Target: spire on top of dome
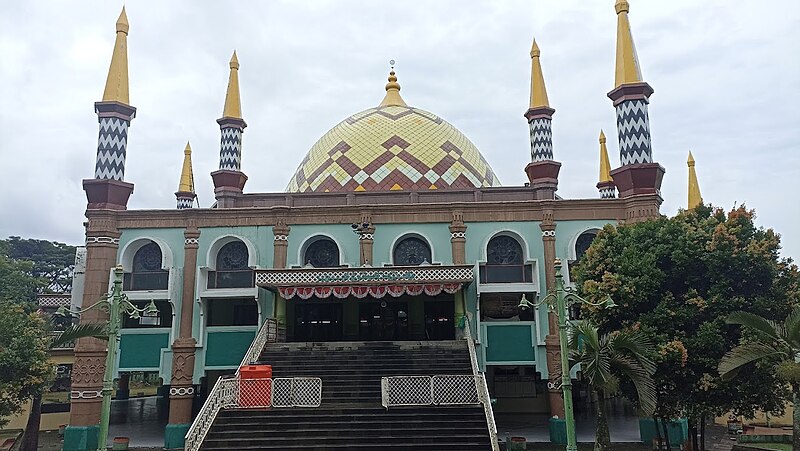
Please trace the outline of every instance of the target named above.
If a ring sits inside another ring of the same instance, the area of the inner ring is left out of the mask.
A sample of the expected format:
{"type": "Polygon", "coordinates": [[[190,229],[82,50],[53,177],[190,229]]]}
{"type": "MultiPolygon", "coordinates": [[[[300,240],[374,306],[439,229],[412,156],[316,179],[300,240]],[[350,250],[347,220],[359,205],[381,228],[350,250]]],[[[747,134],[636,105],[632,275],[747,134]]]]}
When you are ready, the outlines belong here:
{"type": "Polygon", "coordinates": [[[229,63],[230,69],[229,82],[224,106],[223,117],[227,117],[241,119],[242,117],[238,75],[239,63],[235,49],[229,63]]]}
{"type": "Polygon", "coordinates": [[[394,60],[390,61],[391,67],[388,79],[388,82],[385,87],[386,91],[386,95],[385,96],[379,105],[379,107],[392,106],[408,106],[401,97],[399,92],[401,88],[397,80],[394,69],[394,60]]]}
{"type": "Polygon", "coordinates": [[[618,20],[617,27],[616,68],[615,75],[615,87],[625,84],[643,82],[637,54],[633,40],[628,16],[629,8],[629,4],[627,0],[617,0],[615,4],[615,8],[618,20]]]}
{"type": "Polygon", "coordinates": [[[689,173],[688,178],[688,202],[687,207],[691,209],[703,203],[695,168],[695,161],[690,150],[687,161],[689,173]]]}
{"type": "Polygon", "coordinates": [[[128,62],[127,53],[127,37],[129,29],[129,25],[124,5],[116,24],[116,36],[112,58],[104,91],[102,101],[116,101],[128,105],[129,103],[128,62]]]}
{"type": "Polygon", "coordinates": [[[530,55],[532,60],[531,79],[530,108],[543,107],[549,107],[549,103],[543,76],[540,60],[540,50],[534,38],[530,55]]]}

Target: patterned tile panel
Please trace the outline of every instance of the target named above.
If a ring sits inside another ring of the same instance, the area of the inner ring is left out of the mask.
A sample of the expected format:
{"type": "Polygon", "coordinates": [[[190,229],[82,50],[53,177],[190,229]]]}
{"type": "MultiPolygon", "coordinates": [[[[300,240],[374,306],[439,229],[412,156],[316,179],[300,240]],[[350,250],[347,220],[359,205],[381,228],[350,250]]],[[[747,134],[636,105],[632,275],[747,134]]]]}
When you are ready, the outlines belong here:
{"type": "Polygon", "coordinates": [[[411,107],[390,106],[370,109],[354,114],[334,127],[315,143],[291,179],[287,188],[289,192],[379,191],[395,189],[414,190],[499,186],[499,182],[491,168],[475,146],[463,134],[450,124],[432,113],[411,107]]]}

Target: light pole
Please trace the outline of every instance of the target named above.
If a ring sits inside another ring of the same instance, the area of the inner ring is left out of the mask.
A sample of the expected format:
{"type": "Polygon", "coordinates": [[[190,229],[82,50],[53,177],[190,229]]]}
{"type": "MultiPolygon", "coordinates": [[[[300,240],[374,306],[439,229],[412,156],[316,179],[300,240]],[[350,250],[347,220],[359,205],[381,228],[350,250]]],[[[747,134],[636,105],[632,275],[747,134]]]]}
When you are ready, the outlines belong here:
{"type": "Polygon", "coordinates": [[[122,291],[123,266],[119,265],[114,268],[114,279],[112,291],[97,302],[74,313],[62,306],[56,313],[65,316],[79,315],[84,312],[95,308],[107,312],[109,316],[106,330],[108,338],[108,344],[103,381],[101,414],[98,437],[98,451],[105,451],[108,434],[112,389],[113,391],[113,370],[116,354],[118,349],[119,333],[123,313],[135,319],[145,316],[153,316],[159,313],[153,301],[143,308],[139,308],[129,301],[127,297],[122,291]]]}
{"type": "Polygon", "coordinates": [[[577,451],[577,446],[572,398],[572,388],[568,358],[567,315],[567,307],[576,304],[580,303],[607,308],[612,308],[617,306],[609,296],[600,303],[593,303],[577,295],[573,289],[564,287],[563,276],[561,272],[562,266],[560,259],[555,259],[554,263],[556,283],[554,292],[550,292],[537,303],[532,303],[526,299],[524,293],[518,307],[522,309],[534,308],[546,302],[550,311],[554,311],[558,320],[562,385],[561,385],[564,401],[567,442],[566,451],[577,451]]]}

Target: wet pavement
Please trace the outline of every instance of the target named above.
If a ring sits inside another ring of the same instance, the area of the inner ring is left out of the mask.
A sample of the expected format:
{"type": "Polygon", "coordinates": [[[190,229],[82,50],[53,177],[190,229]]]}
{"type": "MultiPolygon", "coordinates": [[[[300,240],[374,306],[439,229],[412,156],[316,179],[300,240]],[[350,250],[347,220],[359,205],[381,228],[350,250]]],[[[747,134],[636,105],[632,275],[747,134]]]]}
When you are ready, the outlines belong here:
{"type": "Polygon", "coordinates": [[[133,398],[126,400],[113,400],[111,407],[108,446],[111,446],[113,438],[119,436],[130,438],[130,447],[153,447],[164,448],[164,431],[168,418],[168,412],[162,397],[152,396],[150,397],[133,398]]]}

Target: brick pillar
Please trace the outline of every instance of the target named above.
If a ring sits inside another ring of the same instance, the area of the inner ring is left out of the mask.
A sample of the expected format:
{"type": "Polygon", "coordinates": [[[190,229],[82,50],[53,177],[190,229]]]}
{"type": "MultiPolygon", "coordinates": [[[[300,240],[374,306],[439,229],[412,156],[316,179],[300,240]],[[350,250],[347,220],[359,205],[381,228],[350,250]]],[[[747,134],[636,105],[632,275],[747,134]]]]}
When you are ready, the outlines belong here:
{"type": "MultiPolygon", "coordinates": [[[[97,449],[97,444],[102,398],[101,392],[107,349],[106,341],[90,338],[81,338],[77,343],[74,350],[75,360],[72,373],[71,405],[69,427],[65,433],[65,450],[82,450],[97,449]]],[[[86,212],[89,218],[86,234],[86,244],[87,254],[83,296],[80,308],[85,309],[99,301],[109,291],[110,270],[116,265],[120,234],[117,228],[115,215],[109,211],[94,211],[90,210],[86,212]]],[[[109,315],[101,310],[93,309],[84,312],[80,318],[81,324],[90,323],[106,323],[109,315]]]]}
{"type": "Polygon", "coordinates": [[[453,264],[466,264],[466,251],[465,249],[466,237],[465,233],[467,228],[463,221],[463,214],[460,210],[453,212],[453,218],[449,228],[451,235],[451,248],[453,264]]]}
{"type": "Polygon", "coordinates": [[[193,382],[193,374],[195,363],[196,341],[192,333],[196,278],[198,242],[200,231],[194,226],[194,221],[190,220],[185,230],[183,280],[181,302],[179,335],[172,345],[172,371],[169,394],[170,398],[169,411],[169,420],[165,430],[165,448],[183,448],[185,435],[189,428],[192,420],[192,407],[196,392],[193,382]]]}
{"type": "MultiPolygon", "coordinates": [[[[555,289],[555,274],[554,261],[556,257],[556,250],[555,245],[556,237],[555,232],[556,226],[553,215],[553,210],[545,208],[543,220],[540,224],[544,251],[545,279],[547,293],[555,289]]],[[[560,386],[561,375],[560,346],[558,336],[558,324],[556,315],[552,312],[548,312],[548,333],[545,340],[546,360],[551,386],[560,386]]],[[[548,396],[550,407],[550,417],[557,416],[562,419],[564,418],[564,401],[560,390],[548,388],[548,396]]]]}
{"type": "MultiPolygon", "coordinates": [[[[288,238],[291,228],[285,224],[283,218],[278,218],[275,226],[273,226],[274,242],[273,268],[285,268],[287,264],[288,238]]],[[[275,317],[280,327],[286,327],[286,300],[276,293],[275,296],[275,317]]]]}

